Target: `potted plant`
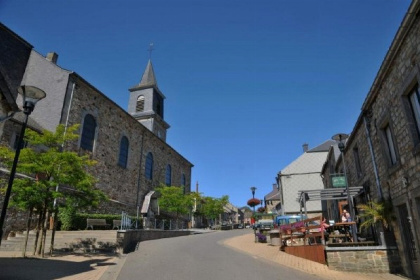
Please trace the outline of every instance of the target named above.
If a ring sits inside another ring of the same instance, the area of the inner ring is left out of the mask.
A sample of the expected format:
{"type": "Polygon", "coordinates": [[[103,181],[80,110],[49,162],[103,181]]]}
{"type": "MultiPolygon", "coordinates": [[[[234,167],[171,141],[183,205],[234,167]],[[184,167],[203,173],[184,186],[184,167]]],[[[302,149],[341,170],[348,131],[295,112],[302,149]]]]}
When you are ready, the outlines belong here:
{"type": "Polygon", "coordinates": [[[300,222],[297,222],[292,225],[294,229],[301,232],[305,232],[306,230],[305,225],[303,221],[298,221],[300,222]]]}
{"type": "Polygon", "coordinates": [[[262,243],[266,243],[267,241],[267,239],[266,235],[265,235],[261,233],[256,233],[256,237],[258,241],[258,242],[262,243]]]}
{"type": "Polygon", "coordinates": [[[391,227],[391,223],[395,218],[392,203],[390,199],[386,199],[378,202],[373,201],[368,203],[357,206],[360,211],[359,217],[361,220],[360,229],[368,229],[373,226],[383,226],[385,238],[387,244],[395,244],[395,238],[393,235],[391,227]]]}

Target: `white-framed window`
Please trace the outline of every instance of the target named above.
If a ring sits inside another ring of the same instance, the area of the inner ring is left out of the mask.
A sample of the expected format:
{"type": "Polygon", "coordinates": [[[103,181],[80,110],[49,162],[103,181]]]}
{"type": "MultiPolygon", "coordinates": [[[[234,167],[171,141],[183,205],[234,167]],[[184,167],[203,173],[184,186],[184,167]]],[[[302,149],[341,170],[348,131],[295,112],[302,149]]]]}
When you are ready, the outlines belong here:
{"type": "Polygon", "coordinates": [[[388,123],[383,129],[384,134],[386,142],[386,146],[387,152],[390,162],[391,165],[395,165],[397,162],[397,156],[395,144],[393,138],[392,132],[390,127],[388,123]]]}

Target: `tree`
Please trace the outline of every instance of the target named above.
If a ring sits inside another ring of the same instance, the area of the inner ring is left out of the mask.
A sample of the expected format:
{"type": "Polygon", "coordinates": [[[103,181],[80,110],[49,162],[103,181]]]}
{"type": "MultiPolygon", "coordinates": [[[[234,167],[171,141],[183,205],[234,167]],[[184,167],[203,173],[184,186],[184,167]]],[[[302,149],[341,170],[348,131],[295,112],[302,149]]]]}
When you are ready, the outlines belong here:
{"type": "MultiPolygon", "coordinates": [[[[33,209],[38,209],[38,220],[36,245],[37,247],[40,228],[42,231],[41,243],[38,247],[38,254],[44,256],[45,240],[48,218],[57,208],[53,206],[56,199],[61,199],[66,207],[76,207],[80,208],[89,207],[97,207],[100,201],[106,199],[103,192],[95,188],[96,179],[89,172],[89,168],[97,162],[89,159],[88,155],[79,155],[75,152],[64,150],[65,145],[78,138],[77,132],[79,125],[74,125],[66,128],[64,125],[59,125],[54,132],[44,130],[41,134],[28,129],[24,140],[28,143],[27,147],[22,149],[17,168],[18,172],[26,174],[35,179],[23,178],[15,178],[13,186],[13,195],[11,201],[11,206],[15,206],[30,213],[28,220],[32,214],[33,209]],[[58,186],[66,191],[59,190],[58,186]]],[[[5,164],[11,166],[15,152],[6,147],[0,147],[0,156],[5,164]]],[[[27,234],[31,224],[27,223],[27,234]]],[[[50,251],[53,251],[53,238],[50,251]]],[[[33,249],[35,254],[36,248],[33,249]]]]}
{"type": "Polygon", "coordinates": [[[176,223],[178,227],[178,221],[180,216],[188,214],[191,210],[194,204],[194,194],[184,194],[184,187],[170,186],[162,185],[156,188],[159,195],[158,202],[160,208],[170,213],[174,213],[176,218],[176,223]]]}
{"type": "Polygon", "coordinates": [[[207,197],[203,197],[202,202],[201,213],[208,219],[213,220],[213,224],[215,219],[219,217],[219,215],[223,213],[224,211],[224,207],[229,201],[229,197],[226,195],[219,198],[207,197]]]}

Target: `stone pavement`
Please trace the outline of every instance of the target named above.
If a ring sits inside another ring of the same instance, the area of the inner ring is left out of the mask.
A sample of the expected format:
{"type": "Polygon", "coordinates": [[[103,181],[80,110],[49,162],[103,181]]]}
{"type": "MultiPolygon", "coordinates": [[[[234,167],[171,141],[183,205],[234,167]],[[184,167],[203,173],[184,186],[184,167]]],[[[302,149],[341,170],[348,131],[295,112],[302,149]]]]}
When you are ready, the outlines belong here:
{"type": "Polygon", "coordinates": [[[273,246],[266,243],[254,243],[255,238],[253,233],[251,233],[225,240],[223,244],[238,251],[248,253],[258,260],[258,258],[270,261],[289,267],[300,270],[306,273],[313,274],[325,279],[334,280],[402,280],[409,279],[402,276],[386,273],[384,274],[376,274],[348,272],[330,270],[327,265],[325,265],[288,254],[279,250],[279,246],[273,246]]]}
{"type": "MultiPolygon", "coordinates": [[[[85,255],[67,253],[43,259],[37,258],[21,258],[20,252],[0,252],[0,280],[13,279],[25,280],[48,279],[77,280],[115,280],[126,259],[126,255],[118,256],[114,254],[110,255],[84,254],[85,255]]],[[[243,235],[225,240],[222,244],[240,252],[249,254],[255,258],[270,261],[330,280],[401,280],[408,279],[397,275],[387,274],[368,274],[348,272],[344,272],[331,270],[325,265],[290,255],[284,252],[280,251],[278,246],[272,246],[265,243],[255,243],[253,233],[243,235]]]]}
{"type": "Polygon", "coordinates": [[[8,252],[0,251],[0,280],[12,279],[25,280],[42,280],[51,279],[74,280],[99,280],[110,267],[117,266],[119,259],[118,255],[112,254],[91,254],[75,254],[65,253],[51,257],[44,258],[32,257],[22,258],[20,252],[8,252]]]}

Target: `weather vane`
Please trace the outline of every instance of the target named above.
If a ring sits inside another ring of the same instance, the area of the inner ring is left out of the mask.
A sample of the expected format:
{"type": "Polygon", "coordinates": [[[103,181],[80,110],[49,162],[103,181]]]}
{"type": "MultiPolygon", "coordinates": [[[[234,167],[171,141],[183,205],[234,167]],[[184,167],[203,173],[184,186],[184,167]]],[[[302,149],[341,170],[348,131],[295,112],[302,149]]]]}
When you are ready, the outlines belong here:
{"type": "Polygon", "coordinates": [[[153,42],[149,44],[148,53],[149,51],[149,59],[151,59],[152,51],[154,50],[153,46],[154,46],[153,42]]]}

